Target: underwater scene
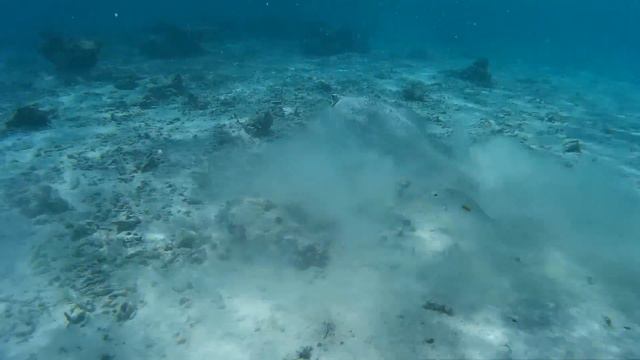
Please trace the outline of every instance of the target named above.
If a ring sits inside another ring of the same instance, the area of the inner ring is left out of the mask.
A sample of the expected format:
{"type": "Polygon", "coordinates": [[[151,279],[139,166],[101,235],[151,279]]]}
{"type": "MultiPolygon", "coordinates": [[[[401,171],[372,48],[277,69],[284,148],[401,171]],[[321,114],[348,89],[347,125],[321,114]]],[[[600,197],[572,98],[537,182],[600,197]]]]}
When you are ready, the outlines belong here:
{"type": "Polygon", "coordinates": [[[640,2],[635,0],[274,0],[92,1],[70,0],[3,0],[0,15],[0,360],[363,360],[490,359],[640,359],[640,14],[640,2]]]}

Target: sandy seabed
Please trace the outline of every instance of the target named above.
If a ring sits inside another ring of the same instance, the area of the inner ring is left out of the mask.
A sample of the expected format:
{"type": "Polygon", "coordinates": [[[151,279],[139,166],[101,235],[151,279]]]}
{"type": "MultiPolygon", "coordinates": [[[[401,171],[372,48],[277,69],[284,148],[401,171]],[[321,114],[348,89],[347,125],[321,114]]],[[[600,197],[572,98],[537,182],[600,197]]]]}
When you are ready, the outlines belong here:
{"type": "Polygon", "coordinates": [[[635,85],[582,73],[560,75],[523,66],[492,69],[496,85],[486,89],[449,76],[442,71],[467,65],[469,59],[404,60],[375,53],[314,59],[252,43],[228,43],[198,58],[168,61],[112,56],[102,61],[90,79],[63,80],[44,70],[5,66],[0,81],[0,116],[8,119],[16,107],[31,103],[55,112],[50,128],[5,134],[0,141],[0,238],[0,359],[443,359],[640,358],[640,271],[638,267],[640,223],[640,89],[635,85]]]}

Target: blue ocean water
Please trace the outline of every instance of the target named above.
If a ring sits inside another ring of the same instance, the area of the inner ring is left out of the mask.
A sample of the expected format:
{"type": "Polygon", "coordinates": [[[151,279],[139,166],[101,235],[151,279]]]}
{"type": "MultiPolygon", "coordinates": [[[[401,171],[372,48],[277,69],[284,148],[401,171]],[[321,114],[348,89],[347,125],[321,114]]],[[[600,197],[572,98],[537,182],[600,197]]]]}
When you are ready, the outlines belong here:
{"type": "MultiPolygon", "coordinates": [[[[376,41],[382,51],[386,47],[415,45],[448,47],[463,52],[487,54],[505,57],[506,61],[520,61],[568,67],[596,69],[605,73],[621,73],[637,80],[637,58],[640,52],[636,37],[640,30],[636,21],[640,6],[636,0],[623,0],[612,2],[570,0],[554,3],[527,0],[518,2],[461,0],[455,1],[281,1],[190,1],[178,7],[174,2],[152,1],[110,1],[96,4],[69,0],[54,1],[30,0],[18,4],[4,3],[2,15],[3,30],[2,41],[7,44],[26,47],[33,45],[34,38],[42,31],[57,30],[80,35],[97,34],[104,36],[128,35],[140,31],[140,27],[164,20],[187,26],[211,26],[217,22],[235,22],[247,24],[259,18],[268,22],[260,31],[269,32],[268,26],[274,27],[274,33],[306,21],[321,21],[351,27],[376,41]]],[[[291,32],[286,31],[272,35],[284,37],[291,36],[291,32]]],[[[254,32],[247,31],[246,36],[260,36],[254,32]]],[[[249,30],[240,26],[236,31],[249,30]]]]}
{"type": "Polygon", "coordinates": [[[640,254],[640,80],[640,1],[319,0],[155,1],[4,0],[0,9],[0,332],[0,359],[225,359],[467,359],[510,358],[631,359],[640,357],[640,270],[637,265],[640,254]]]}

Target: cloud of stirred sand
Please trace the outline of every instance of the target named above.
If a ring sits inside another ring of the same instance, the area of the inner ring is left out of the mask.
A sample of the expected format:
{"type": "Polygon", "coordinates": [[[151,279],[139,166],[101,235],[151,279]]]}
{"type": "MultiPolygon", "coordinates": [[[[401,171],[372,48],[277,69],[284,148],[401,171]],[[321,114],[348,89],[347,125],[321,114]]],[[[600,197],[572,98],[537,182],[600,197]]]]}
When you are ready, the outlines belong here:
{"type": "MultiPolygon", "coordinates": [[[[635,238],[640,229],[640,203],[631,183],[607,166],[586,160],[573,161],[571,166],[558,156],[542,154],[505,137],[472,142],[463,132],[445,140],[430,138],[423,129],[424,120],[410,113],[360,99],[343,99],[341,103],[318,118],[309,128],[290,138],[271,141],[257,153],[232,152],[212,157],[212,167],[217,169],[217,178],[211,180],[217,200],[248,196],[261,196],[279,203],[296,203],[312,214],[335,221],[341,231],[334,241],[327,270],[328,282],[335,281],[335,287],[310,290],[318,304],[332,303],[337,308],[349,308],[364,299],[376,298],[374,309],[419,309],[422,300],[434,297],[450,304],[468,318],[489,308],[498,308],[499,329],[509,332],[509,315],[540,313],[544,315],[520,315],[522,329],[530,332],[577,327],[602,321],[599,316],[589,319],[569,315],[567,310],[581,301],[595,301],[617,309],[631,321],[637,321],[639,316],[632,303],[640,294],[639,271],[632,266],[639,249],[635,238]],[[399,213],[418,227],[426,221],[451,239],[439,253],[426,255],[414,250],[435,239],[410,236],[392,246],[380,240],[383,233],[396,225],[399,213]],[[379,272],[372,278],[353,269],[362,266],[389,266],[389,273],[379,272]],[[351,277],[354,291],[345,296],[340,278],[351,277]],[[587,282],[597,281],[598,287],[582,289],[587,282]],[[473,204],[470,211],[455,211],[465,204],[473,204]],[[402,253],[392,250],[394,246],[415,251],[402,253]],[[547,304],[556,304],[559,310],[548,310],[547,304]],[[590,299],[575,300],[582,296],[594,296],[590,299]]],[[[578,338],[569,340],[576,347],[606,354],[606,349],[585,347],[578,338]]],[[[464,348],[476,345],[450,343],[452,351],[464,354],[464,348]]],[[[390,330],[381,323],[372,332],[386,336],[390,330]]],[[[391,342],[386,345],[390,354],[400,352],[391,342]]],[[[409,333],[418,330],[410,326],[400,330],[409,333]]],[[[375,322],[377,315],[371,312],[369,320],[375,322]]]]}

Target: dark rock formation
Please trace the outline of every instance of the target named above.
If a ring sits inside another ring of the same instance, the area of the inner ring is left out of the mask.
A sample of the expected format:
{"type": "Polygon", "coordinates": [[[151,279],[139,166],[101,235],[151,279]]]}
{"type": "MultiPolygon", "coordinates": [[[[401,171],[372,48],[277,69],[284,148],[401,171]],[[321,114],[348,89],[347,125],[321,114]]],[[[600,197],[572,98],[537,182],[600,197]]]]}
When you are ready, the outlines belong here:
{"type": "Polygon", "coordinates": [[[149,58],[158,59],[165,59],[186,58],[201,55],[205,52],[200,42],[200,37],[198,34],[185,30],[173,25],[165,24],[155,25],[147,40],[143,42],[140,48],[141,53],[149,58]]]}
{"type": "Polygon", "coordinates": [[[245,131],[249,134],[254,137],[260,138],[268,136],[272,133],[271,128],[273,125],[274,120],[271,112],[266,112],[257,115],[250,119],[244,126],[245,131]]]}
{"type": "Polygon", "coordinates": [[[454,77],[482,87],[492,87],[494,84],[491,73],[489,71],[489,60],[485,58],[481,58],[476,60],[473,64],[463,69],[450,71],[448,73],[449,75],[454,77]]]}
{"type": "Polygon", "coordinates": [[[79,40],[69,39],[57,36],[47,37],[40,48],[41,55],[54,65],[59,72],[68,73],[82,73],[87,72],[96,66],[98,61],[101,48],[97,42],[90,40],[79,40]]]}
{"type": "Polygon", "coordinates": [[[37,130],[48,127],[50,123],[51,113],[52,112],[39,109],[36,105],[31,105],[18,108],[14,113],[10,120],[5,125],[7,130],[23,130],[30,131],[37,130]]]}

